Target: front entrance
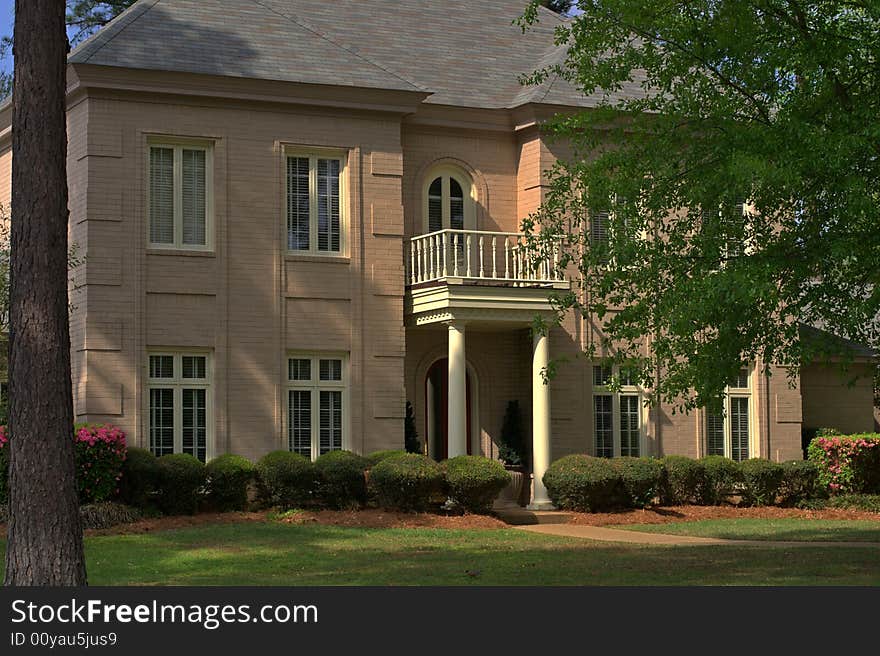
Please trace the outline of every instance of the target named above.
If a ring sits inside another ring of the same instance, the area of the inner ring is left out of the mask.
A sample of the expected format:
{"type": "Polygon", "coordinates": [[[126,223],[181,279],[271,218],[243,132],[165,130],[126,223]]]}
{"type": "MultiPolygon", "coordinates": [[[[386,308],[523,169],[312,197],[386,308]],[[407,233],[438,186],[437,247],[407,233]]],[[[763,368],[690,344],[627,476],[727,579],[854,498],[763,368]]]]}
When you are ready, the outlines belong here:
{"type": "MultiPolygon", "coordinates": [[[[427,442],[430,456],[438,462],[448,457],[448,359],[444,358],[435,362],[430,368],[426,376],[425,393],[426,422],[427,430],[427,442]]],[[[466,377],[466,417],[467,451],[468,455],[472,455],[472,377],[469,370],[466,377]]]]}

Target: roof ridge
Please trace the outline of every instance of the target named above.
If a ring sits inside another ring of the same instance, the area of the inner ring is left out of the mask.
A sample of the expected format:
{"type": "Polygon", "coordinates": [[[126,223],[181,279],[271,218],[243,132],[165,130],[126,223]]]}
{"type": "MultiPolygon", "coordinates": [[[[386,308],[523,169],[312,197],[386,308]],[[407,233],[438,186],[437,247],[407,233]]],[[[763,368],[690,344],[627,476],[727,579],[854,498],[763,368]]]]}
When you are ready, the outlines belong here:
{"type": "Polygon", "coordinates": [[[142,0],[135,3],[113,19],[110,23],[91,37],[88,38],[71,51],[68,57],[71,58],[81,50],[84,51],[91,46],[92,50],[86,55],[83,63],[85,63],[111,42],[128,27],[154,8],[162,0],[142,0]],[[134,14],[139,8],[141,12],[132,17],[128,14],[134,14]],[[147,2],[153,2],[148,7],[147,2]]]}
{"type": "Polygon", "coordinates": [[[255,4],[291,22],[342,49],[360,59],[390,75],[391,75],[420,91],[428,92],[431,91],[363,55],[355,49],[342,43],[306,22],[301,18],[276,9],[261,2],[261,0],[250,0],[255,4]]]}

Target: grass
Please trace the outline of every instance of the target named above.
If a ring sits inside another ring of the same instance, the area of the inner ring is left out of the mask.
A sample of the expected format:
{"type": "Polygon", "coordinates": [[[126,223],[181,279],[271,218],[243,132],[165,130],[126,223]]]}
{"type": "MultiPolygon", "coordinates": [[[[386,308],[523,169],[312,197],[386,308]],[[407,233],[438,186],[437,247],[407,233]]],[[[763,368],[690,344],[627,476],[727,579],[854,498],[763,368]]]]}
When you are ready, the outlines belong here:
{"type": "Polygon", "coordinates": [[[89,537],[85,540],[90,583],[96,585],[614,585],[880,585],[880,548],[851,549],[705,546],[693,547],[650,546],[604,543],[540,535],[513,530],[372,529],[269,523],[230,524],[127,535],[89,537]]]}
{"type": "Polygon", "coordinates": [[[719,538],[752,540],[880,542],[880,522],[863,520],[764,519],[718,519],[664,524],[619,526],[619,528],[644,532],[719,538]]]}

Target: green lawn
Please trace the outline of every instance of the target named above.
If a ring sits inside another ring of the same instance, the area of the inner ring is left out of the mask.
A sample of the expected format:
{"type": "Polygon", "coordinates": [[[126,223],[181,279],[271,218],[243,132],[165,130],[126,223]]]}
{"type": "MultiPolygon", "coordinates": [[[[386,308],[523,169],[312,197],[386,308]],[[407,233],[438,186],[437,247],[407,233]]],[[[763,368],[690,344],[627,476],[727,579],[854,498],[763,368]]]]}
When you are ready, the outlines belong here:
{"type": "Polygon", "coordinates": [[[880,549],[779,548],[771,547],[663,547],[614,544],[532,534],[511,529],[491,530],[376,529],[271,523],[241,523],[130,535],[86,538],[89,578],[92,585],[487,585],[737,585],[880,585],[880,549]]]}
{"type": "Polygon", "coordinates": [[[619,528],[645,532],[733,539],[791,541],[831,541],[880,542],[880,521],[787,519],[718,519],[664,524],[619,526],[619,528]]]}

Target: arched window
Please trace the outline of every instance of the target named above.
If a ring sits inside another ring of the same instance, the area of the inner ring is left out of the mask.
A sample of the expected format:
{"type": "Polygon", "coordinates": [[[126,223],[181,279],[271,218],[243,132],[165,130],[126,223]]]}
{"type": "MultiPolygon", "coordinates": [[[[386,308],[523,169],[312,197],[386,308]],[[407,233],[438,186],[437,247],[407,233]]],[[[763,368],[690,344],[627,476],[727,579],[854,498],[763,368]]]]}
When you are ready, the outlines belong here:
{"type": "Polygon", "coordinates": [[[426,187],[425,202],[425,223],[424,227],[427,232],[434,232],[445,229],[472,229],[474,221],[474,205],[472,193],[472,185],[465,175],[451,167],[444,167],[433,171],[427,178],[428,183],[426,187]]]}

